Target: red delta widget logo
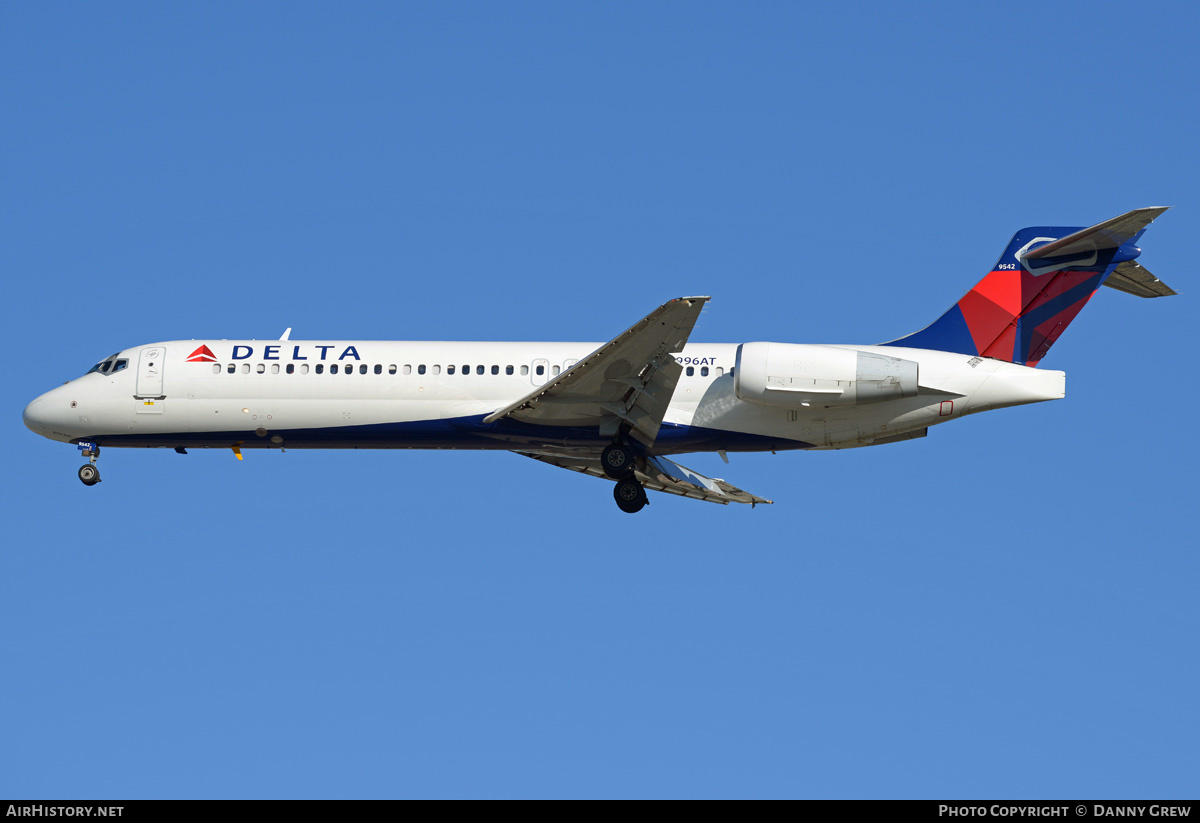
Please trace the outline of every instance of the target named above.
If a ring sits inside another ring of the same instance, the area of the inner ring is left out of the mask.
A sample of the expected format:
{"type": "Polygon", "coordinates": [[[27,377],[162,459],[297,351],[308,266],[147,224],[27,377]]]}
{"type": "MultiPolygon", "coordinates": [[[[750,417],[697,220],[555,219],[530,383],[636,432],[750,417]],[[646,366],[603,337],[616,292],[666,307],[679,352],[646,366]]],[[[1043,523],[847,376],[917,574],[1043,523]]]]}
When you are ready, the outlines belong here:
{"type": "MultiPolygon", "coordinates": [[[[290,360],[310,360],[309,353],[314,355],[311,359],[323,361],[336,358],[331,358],[328,351],[338,349],[337,344],[308,346],[294,345],[290,360]],[[306,350],[307,354],[301,354],[302,347],[306,350]]],[[[187,357],[185,362],[214,363],[219,360],[207,345],[201,345],[187,357]]],[[[245,360],[254,357],[254,346],[239,344],[233,346],[231,360],[245,360]]],[[[265,345],[260,358],[266,360],[281,360],[280,350],[283,345],[265,345]]],[[[345,346],[336,360],[340,361],[349,358],[357,361],[362,359],[354,345],[345,346]]]]}
{"type": "Polygon", "coordinates": [[[217,358],[207,345],[202,345],[193,352],[187,357],[185,362],[192,362],[213,363],[217,362],[217,358]]]}

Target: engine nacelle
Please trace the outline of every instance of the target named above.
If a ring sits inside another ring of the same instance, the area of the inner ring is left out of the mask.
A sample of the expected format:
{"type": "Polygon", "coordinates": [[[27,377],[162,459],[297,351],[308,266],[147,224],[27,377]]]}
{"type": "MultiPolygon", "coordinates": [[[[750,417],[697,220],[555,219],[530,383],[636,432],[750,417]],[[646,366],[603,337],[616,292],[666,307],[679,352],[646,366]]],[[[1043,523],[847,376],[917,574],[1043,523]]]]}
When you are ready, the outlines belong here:
{"type": "Polygon", "coordinates": [[[820,345],[755,342],[739,345],[737,353],[735,391],[738,398],[756,404],[781,407],[855,405],[916,396],[918,392],[918,363],[880,354],[820,345]]]}

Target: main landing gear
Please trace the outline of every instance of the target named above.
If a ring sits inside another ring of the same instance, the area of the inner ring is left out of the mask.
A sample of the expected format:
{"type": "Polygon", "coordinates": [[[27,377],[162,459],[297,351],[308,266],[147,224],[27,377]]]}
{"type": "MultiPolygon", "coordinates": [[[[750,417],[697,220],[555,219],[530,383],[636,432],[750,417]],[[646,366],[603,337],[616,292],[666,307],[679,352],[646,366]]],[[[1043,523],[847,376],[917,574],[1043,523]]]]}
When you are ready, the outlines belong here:
{"type": "Polygon", "coordinates": [[[617,481],[614,490],[614,497],[619,508],[626,513],[636,513],[649,503],[643,485],[634,476],[636,465],[636,453],[627,445],[619,441],[611,444],[602,451],[600,460],[603,470],[607,476],[617,481]]]}
{"type": "Polygon", "coordinates": [[[619,508],[625,513],[637,513],[649,503],[644,487],[636,479],[628,478],[617,481],[614,490],[614,498],[619,508]]]}
{"type": "Polygon", "coordinates": [[[96,463],[100,448],[98,445],[92,445],[90,449],[83,451],[83,456],[90,458],[89,462],[80,467],[78,471],[78,476],[82,483],[87,486],[93,486],[101,480],[96,463]]]}
{"type": "Polygon", "coordinates": [[[635,469],[635,456],[633,451],[625,444],[617,442],[606,447],[601,453],[601,462],[604,473],[611,478],[619,480],[631,477],[635,469]]]}

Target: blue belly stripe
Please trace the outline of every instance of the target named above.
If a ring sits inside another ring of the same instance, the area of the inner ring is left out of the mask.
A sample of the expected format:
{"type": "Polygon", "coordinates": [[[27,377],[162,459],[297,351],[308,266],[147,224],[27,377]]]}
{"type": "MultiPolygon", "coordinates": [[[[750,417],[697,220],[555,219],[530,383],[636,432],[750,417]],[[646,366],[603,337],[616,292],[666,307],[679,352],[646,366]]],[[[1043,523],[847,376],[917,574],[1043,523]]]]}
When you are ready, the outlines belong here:
{"type": "MultiPolygon", "coordinates": [[[[594,450],[610,442],[611,438],[600,435],[597,427],[562,427],[527,423],[507,418],[488,424],[483,423],[484,414],[458,418],[312,428],[270,429],[265,436],[258,436],[253,429],[243,431],[113,434],[89,436],[88,440],[109,447],[229,447],[240,442],[241,448],[446,449],[545,450],[594,450]],[[283,443],[270,442],[273,436],[282,437],[283,443]]],[[[802,441],[698,427],[664,423],[650,452],[654,454],[673,454],[701,451],[774,451],[812,448],[813,444],[802,441]]]]}

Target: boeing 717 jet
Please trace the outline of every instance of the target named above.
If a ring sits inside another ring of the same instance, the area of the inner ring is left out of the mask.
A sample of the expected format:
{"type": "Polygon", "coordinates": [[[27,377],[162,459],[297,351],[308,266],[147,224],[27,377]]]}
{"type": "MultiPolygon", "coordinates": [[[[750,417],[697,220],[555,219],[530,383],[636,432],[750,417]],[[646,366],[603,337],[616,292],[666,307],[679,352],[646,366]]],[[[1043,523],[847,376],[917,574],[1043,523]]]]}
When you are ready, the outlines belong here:
{"type": "Polygon", "coordinates": [[[713,344],[689,342],[707,296],[683,297],[666,302],[606,343],[487,342],[292,341],[289,330],[278,340],[177,340],[136,346],[103,358],[83,375],[36,398],[23,410],[25,426],[46,438],[76,444],[88,460],[77,472],[85,486],[100,482],[97,459],[102,447],[232,450],[239,460],[246,449],[498,449],[613,482],[616,504],[627,513],[644,508],[648,489],[721,504],[772,502],[674,462],[681,453],[839,449],[888,444],[926,436],[929,428],[973,413],[1065,397],[1065,373],[1036,367],[1101,285],[1143,298],[1176,294],[1137,262],[1139,237],[1164,208],[1142,208],[1086,228],[1036,227],[1019,230],[989,273],[948,311],[923,330],[886,343],[863,345],[756,342],[713,344]]]}

